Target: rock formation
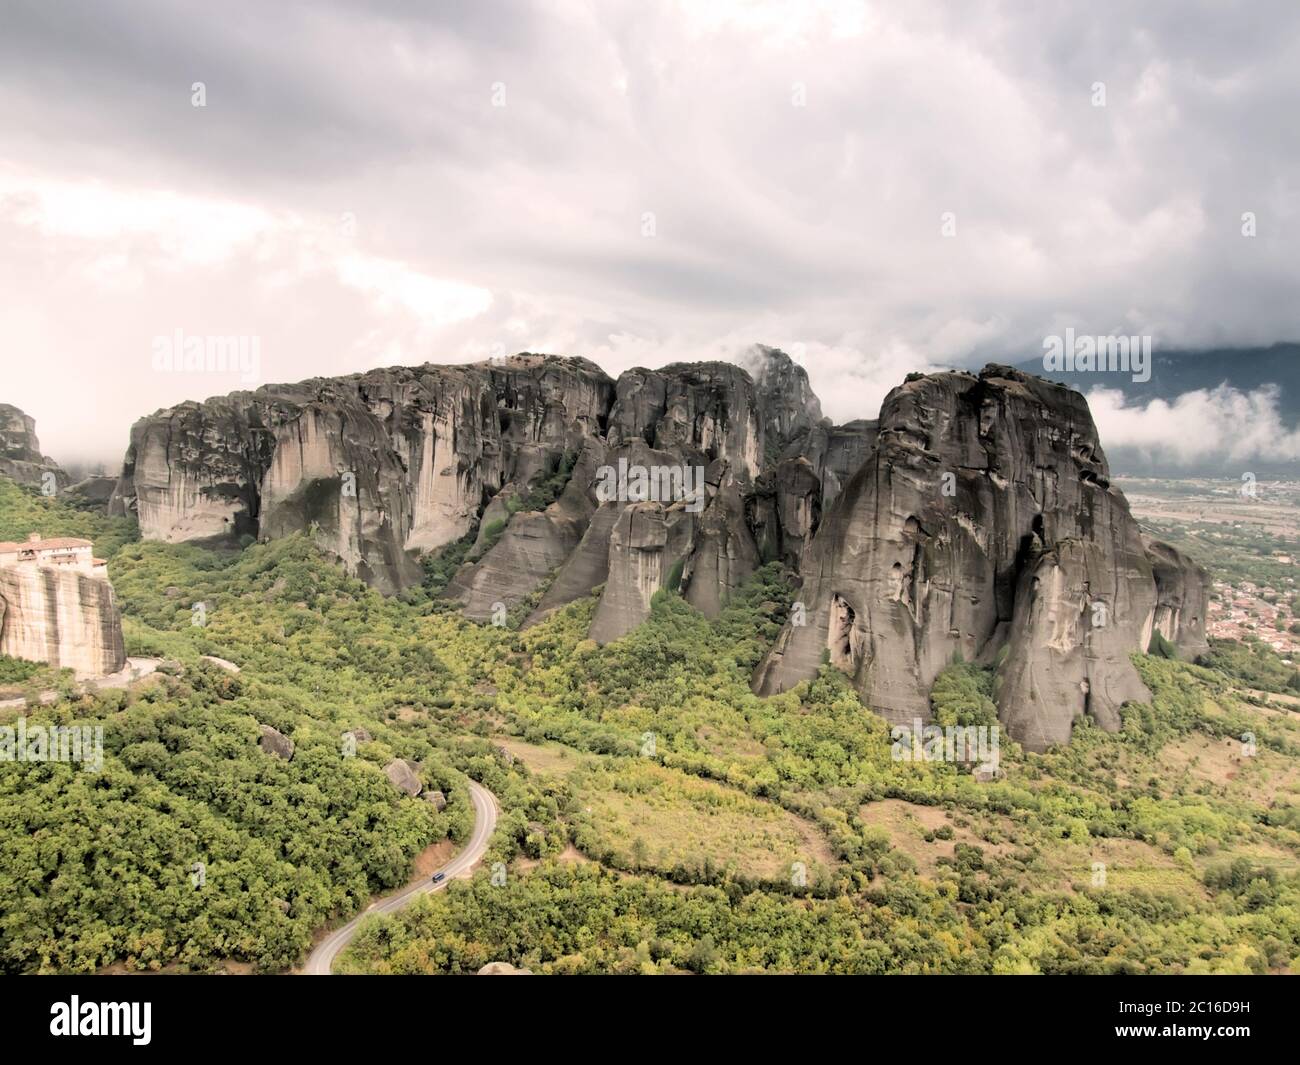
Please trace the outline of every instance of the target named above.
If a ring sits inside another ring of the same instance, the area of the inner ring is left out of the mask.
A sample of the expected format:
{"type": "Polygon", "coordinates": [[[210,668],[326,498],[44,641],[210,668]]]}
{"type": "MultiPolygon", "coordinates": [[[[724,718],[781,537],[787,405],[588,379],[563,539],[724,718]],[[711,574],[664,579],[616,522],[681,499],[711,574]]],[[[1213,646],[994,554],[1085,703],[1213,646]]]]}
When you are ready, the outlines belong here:
{"type": "MultiPolygon", "coordinates": [[[[999,665],[999,715],[1013,737],[1035,751],[1068,739],[1074,719],[1087,714],[1108,730],[1118,728],[1121,702],[1149,697],[1128,656],[1146,650],[1157,615],[1158,589],[1152,560],[1121,492],[1113,486],[1091,417],[1081,394],[1005,367],[989,366],[981,374],[955,373],[918,376],[891,392],[882,407],[876,445],[826,513],[802,561],[805,625],[788,624],[755,676],[756,691],[779,692],[814,674],[823,656],[852,677],[869,704],[896,723],[928,717],[928,691],[937,673],[954,658],[999,665]]],[[[1160,544],[1168,607],[1160,616],[1180,647],[1194,652],[1203,613],[1196,604],[1205,578],[1171,548],[1160,544]]]]}
{"type": "Polygon", "coordinates": [[[392,785],[400,791],[411,797],[419,795],[423,786],[413,764],[405,760],[395,759],[384,766],[384,771],[392,785]]]}
{"type": "Polygon", "coordinates": [[[1189,654],[1204,649],[1205,574],[1171,548],[1143,541],[1122,494],[1113,486],[1086,403],[1077,392],[1004,367],[912,377],[888,396],[878,419],[834,426],[824,417],[804,371],[781,351],[757,347],[744,368],[720,362],[631,369],[614,381],[586,360],[527,354],[471,366],[396,368],[262,389],[164,410],[137,423],[111,508],[137,511],[144,537],[174,541],[306,533],[354,573],[386,593],[420,581],[419,555],[472,535],[473,543],[445,591],[472,619],[499,622],[518,608],[530,623],[600,588],[589,635],[600,643],[621,638],[648,616],[655,593],[667,587],[711,617],[760,565],[776,559],[802,577],[801,609],[758,669],[755,690],[780,692],[813,675],[824,657],[850,675],[873,708],[898,721],[926,716],[933,677],[955,657],[999,666],[1001,716],[1014,736],[1036,750],[1068,738],[1073,720],[1084,714],[1113,729],[1123,700],[1147,697],[1129,657],[1159,632],[1189,654]]]}
{"type": "Polygon", "coordinates": [[[65,498],[81,509],[105,513],[110,503],[117,484],[117,477],[95,474],[71,484],[65,490],[65,498]]]}
{"type": "Polygon", "coordinates": [[[17,408],[7,404],[0,404],[0,474],[20,484],[41,488],[52,484],[58,491],[68,485],[70,479],[54,460],[42,454],[35,430],[35,420],[17,408]]]}
{"type": "Polygon", "coordinates": [[[295,745],[292,740],[270,725],[261,724],[259,745],[264,753],[282,760],[292,760],[295,750],[295,745]]]}
{"type": "Polygon", "coordinates": [[[348,377],[272,386],[160,411],[136,423],[109,513],[137,512],[143,538],[175,542],[231,539],[246,535],[269,539],[304,531],[353,573],[387,594],[417,584],[422,575],[413,553],[441,546],[468,533],[486,502],[511,480],[526,482],[548,463],[601,431],[613,384],[597,367],[584,361],[524,355],[490,366],[393,368],[348,377]]]}
{"type": "Polygon", "coordinates": [[[1186,654],[1193,656],[1209,651],[1205,630],[1210,578],[1206,570],[1169,545],[1144,537],[1143,541],[1156,583],[1156,603],[1153,626],[1163,637],[1186,654]]]}
{"type": "Polygon", "coordinates": [[[33,535],[28,541],[0,544],[0,654],[72,669],[80,679],[116,673],[126,665],[123,635],[114,593],[102,562],[91,558],[91,541],[69,538],[43,540],[33,535]]]}

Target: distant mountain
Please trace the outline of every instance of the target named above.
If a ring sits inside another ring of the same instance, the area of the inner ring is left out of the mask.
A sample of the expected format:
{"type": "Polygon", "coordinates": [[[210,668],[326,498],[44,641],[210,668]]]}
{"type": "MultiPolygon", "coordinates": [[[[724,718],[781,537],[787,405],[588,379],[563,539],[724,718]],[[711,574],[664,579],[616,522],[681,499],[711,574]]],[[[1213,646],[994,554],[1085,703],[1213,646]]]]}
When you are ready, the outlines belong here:
{"type": "Polygon", "coordinates": [[[1136,383],[1130,374],[1089,371],[1055,373],[1045,370],[1043,357],[1016,364],[1018,369],[1069,385],[1085,393],[1095,387],[1118,388],[1131,400],[1144,403],[1154,399],[1172,400],[1183,393],[1203,389],[1213,389],[1224,383],[1246,393],[1272,383],[1280,388],[1279,410],[1287,424],[1295,424],[1300,418],[1300,343],[1277,343],[1267,347],[1153,351],[1150,380],[1136,383]]]}

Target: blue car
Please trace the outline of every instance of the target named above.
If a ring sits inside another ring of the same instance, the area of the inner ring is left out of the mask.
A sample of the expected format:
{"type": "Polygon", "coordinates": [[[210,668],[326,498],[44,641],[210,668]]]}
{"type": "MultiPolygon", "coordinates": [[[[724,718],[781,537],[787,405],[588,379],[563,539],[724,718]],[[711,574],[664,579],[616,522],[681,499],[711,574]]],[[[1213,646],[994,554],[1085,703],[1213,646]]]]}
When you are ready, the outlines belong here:
{"type": "Polygon", "coordinates": [[[436,872],[432,877],[432,882],[435,883],[441,882],[445,877],[445,872],[436,872]]]}

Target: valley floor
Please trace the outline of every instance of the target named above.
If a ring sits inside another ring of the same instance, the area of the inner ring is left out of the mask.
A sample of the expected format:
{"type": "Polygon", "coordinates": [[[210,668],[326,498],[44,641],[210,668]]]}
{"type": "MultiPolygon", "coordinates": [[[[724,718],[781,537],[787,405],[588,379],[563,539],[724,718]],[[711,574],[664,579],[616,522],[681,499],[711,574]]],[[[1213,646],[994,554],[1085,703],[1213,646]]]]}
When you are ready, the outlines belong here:
{"type": "MultiPolygon", "coordinates": [[[[0,680],[34,696],[0,715],[104,727],[104,769],[96,775],[62,762],[11,764],[1,773],[0,968],[8,972],[250,968],[283,972],[301,964],[319,935],[409,882],[420,856],[467,844],[474,826],[471,780],[497,795],[501,812],[476,874],[390,914],[364,916],[333,968],[349,972],[471,972],[497,961],[537,972],[1286,972],[1300,957],[1300,732],[1293,670],[1268,649],[1217,643],[1208,667],[1139,655],[1153,702],[1128,708],[1120,734],[1080,725],[1070,746],[1034,756],[1003,740],[999,778],[979,782],[966,765],[894,761],[888,729],[834,670],[772,699],[751,694],[748,675],[782,622],[791,594],[778,569],[768,567],[712,621],[662,592],[648,624],[605,648],[584,638],[594,602],[581,600],[526,631],[470,624],[424,592],[384,600],[294,538],[228,553],[134,541],[124,530],[0,484],[0,522],[105,537],[131,655],[158,660],[155,674],[128,687],[81,692],[26,664],[0,661],[0,680]],[[402,795],[385,773],[405,760],[427,792],[443,791],[447,807],[402,795]],[[292,758],[276,757],[258,743],[265,725],[293,740],[292,758]],[[194,602],[205,603],[205,625],[192,625],[194,602]]],[[[935,689],[939,721],[993,725],[990,674],[958,662],[935,689]]],[[[1229,576],[1239,556],[1220,552],[1229,576]]]]}

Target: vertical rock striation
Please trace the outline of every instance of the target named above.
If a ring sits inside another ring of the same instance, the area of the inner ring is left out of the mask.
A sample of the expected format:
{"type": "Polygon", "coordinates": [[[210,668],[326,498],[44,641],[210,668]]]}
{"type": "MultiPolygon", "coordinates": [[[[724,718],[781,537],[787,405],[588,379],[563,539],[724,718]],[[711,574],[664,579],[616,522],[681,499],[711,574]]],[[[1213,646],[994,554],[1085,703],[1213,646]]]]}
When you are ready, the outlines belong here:
{"type": "Polygon", "coordinates": [[[76,569],[25,564],[0,566],[0,654],[72,669],[81,678],[106,675],[122,669],[126,662],[123,635],[113,590],[106,577],[89,575],[76,569]]]}
{"type": "Polygon", "coordinates": [[[137,512],[143,538],[169,542],[213,541],[249,535],[267,539],[304,531],[355,574],[388,594],[416,584],[422,576],[413,554],[441,546],[470,532],[484,504],[512,477],[527,476],[596,429],[612,395],[613,382],[587,361],[523,355],[490,366],[392,368],[341,378],[272,386],[164,410],[137,422],[109,512],[137,512]]]}
{"type": "MultiPolygon", "coordinates": [[[[928,717],[928,691],[939,670],[956,658],[992,664],[1000,659],[999,714],[1013,736],[1034,750],[1068,739],[1074,719],[1087,714],[1107,729],[1118,728],[1121,702],[1149,697],[1128,656],[1146,649],[1156,617],[1157,583],[1151,560],[1122,493],[1112,485],[1091,417],[1081,394],[1002,366],[988,366],[981,374],[953,373],[918,376],[891,392],[882,408],[876,444],[825,516],[802,561],[807,625],[786,627],[755,675],[758,692],[779,692],[815,674],[823,655],[852,677],[870,705],[895,722],[928,717]]],[[[1178,636],[1192,650],[1191,623],[1178,636]]]]}
{"type": "Polygon", "coordinates": [[[589,635],[600,643],[618,639],[648,617],[655,592],[669,587],[711,617],[760,565],[776,559],[801,576],[804,625],[789,624],[755,674],[756,691],[780,692],[815,674],[824,656],[850,676],[872,706],[895,721],[926,716],[933,677],[956,657],[1000,666],[999,713],[1012,734],[1036,750],[1067,739],[1077,717],[1117,728],[1121,703],[1147,695],[1129,658],[1159,632],[1188,654],[1204,650],[1205,574],[1170,547],[1143,540],[1122,494],[1113,486],[1086,402],[1079,393],[1005,367],[911,377],[887,397],[878,420],[831,425],[799,366],[781,351],[756,347],[745,368],[714,362],[631,369],[614,381],[586,360],[530,355],[470,366],[400,368],[263,389],[164,410],[136,424],[112,507],[137,510],[144,537],[173,541],[305,533],[375,587],[390,593],[419,582],[418,556],[477,531],[475,543],[445,591],[472,619],[497,619],[503,608],[532,607],[527,624],[600,589],[589,635]]]}

